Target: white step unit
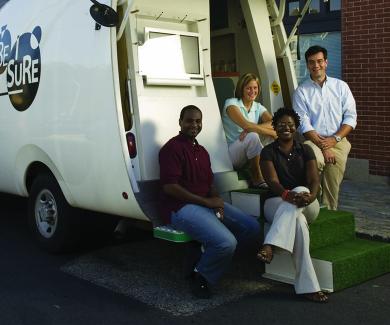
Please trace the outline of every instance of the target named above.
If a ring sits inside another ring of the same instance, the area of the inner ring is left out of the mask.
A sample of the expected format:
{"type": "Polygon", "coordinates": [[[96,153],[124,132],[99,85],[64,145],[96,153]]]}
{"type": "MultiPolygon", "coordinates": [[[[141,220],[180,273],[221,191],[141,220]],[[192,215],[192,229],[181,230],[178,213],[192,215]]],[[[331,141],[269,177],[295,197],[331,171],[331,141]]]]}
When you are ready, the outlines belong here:
{"type": "Polygon", "coordinates": [[[249,214],[254,216],[259,217],[260,215],[261,208],[260,197],[258,194],[254,194],[238,192],[231,192],[231,199],[232,205],[237,207],[243,211],[249,214]]]}

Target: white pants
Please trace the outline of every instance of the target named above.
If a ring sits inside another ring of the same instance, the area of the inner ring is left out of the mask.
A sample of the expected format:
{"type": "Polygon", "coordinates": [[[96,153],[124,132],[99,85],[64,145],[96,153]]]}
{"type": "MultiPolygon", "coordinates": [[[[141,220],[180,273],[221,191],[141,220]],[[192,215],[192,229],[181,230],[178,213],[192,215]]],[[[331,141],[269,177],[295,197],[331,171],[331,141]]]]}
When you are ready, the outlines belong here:
{"type": "Polygon", "coordinates": [[[241,168],[248,160],[260,155],[261,152],[264,146],[272,142],[273,141],[272,137],[263,135],[259,135],[258,133],[254,132],[249,132],[246,136],[243,141],[237,140],[229,145],[229,154],[234,168],[241,168]]]}
{"type": "MultiPolygon", "coordinates": [[[[273,245],[292,253],[293,260],[296,271],[294,288],[297,294],[309,293],[321,291],[310,255],[309,249],[310,243],[308,224],[312,222],[317,218],[319,211],[319,204],[317,200],[313,201],[309,206],[303,208],[299,208],[295,205],[289,203],[285,201],[280,197],[276,197],[266,200],[264,208],[265,217],[268,222],[272,223],[270,229],[265,238],[264,244],[273,245]]],[[[306,187],[300,186],[292,190],[296,192],[310,192],[306,187]]]]}

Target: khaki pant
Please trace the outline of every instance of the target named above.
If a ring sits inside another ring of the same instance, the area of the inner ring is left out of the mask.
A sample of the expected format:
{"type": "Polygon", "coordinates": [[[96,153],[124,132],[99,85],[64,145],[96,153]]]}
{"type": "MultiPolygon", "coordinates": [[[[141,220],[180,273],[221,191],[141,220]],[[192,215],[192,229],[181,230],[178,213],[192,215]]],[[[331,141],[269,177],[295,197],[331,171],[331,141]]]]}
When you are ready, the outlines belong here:
{"type": "Polygon", "coordinates": [[[326,164],[322,152],[313,142],[309,141],[305,141],[305,143],[311,146],[315,154],[317,161],[318,168],[321,175],[322,199],[322,204],[326,205],[330,210],[337,210],[340,185],[343,179],[344,174],[348,155],[351,149],[351,144],[345,137],[331,149],[334,153],[336,158],[336,164],[326,164]]]}

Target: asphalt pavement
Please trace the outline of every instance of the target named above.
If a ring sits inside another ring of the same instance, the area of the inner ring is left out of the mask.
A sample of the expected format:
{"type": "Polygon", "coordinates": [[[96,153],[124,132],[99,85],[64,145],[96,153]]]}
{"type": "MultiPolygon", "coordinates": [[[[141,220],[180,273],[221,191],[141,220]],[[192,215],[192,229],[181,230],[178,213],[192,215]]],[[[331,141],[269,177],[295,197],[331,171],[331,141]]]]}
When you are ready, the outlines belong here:
{"type": "Polygon", "coordinates": [[[356,232],[362,236],[379,240],[390,242],[390,188],[389,184],[383,183],[373,183],[358,181],[344,180],[341,186],[339,201],[339,209],[353,212],[355,218],[356,232]]]}
{"type": "Polygon", "coordinates": [[[132,230],[125,241],[117,242],[107,237],[100,237],[99,233],[89,233],[76,253],[64,255],[52,255],[38,249],[29,234],[25,217],[27,208],[26,200],[7,195],[0,195],[0,325],[31,324],[172,324],[317,324],[388,324],[390,315],[390,273],[348,289],[331,294],[329,304],[318,304],[310,302],[296,296],[292,286],[262,279],[258,272],[259,264],[255,259],[238,256],[231,270],[218,287],[214,288],[214,299],[205,302],[193,299],[188,293],[188,287],[180,272],[184,246],[174,245],[152,238],[150,234],[139,230],[132,230]]]}

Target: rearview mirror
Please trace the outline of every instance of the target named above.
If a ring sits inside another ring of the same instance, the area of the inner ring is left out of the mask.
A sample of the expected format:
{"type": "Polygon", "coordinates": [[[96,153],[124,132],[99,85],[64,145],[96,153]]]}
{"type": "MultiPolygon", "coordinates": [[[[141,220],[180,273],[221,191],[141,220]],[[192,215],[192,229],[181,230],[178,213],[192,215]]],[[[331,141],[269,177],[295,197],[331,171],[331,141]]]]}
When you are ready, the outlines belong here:
{"type": "Polygon", "coordinates": [[[110,7],[104,4],[102,4],[95,0],[90,1],[94,3],[93,4],[90,9],[90,13],[92,17],[96,22],[97,24],[102,25],[106,27],[113,27],[117,25],[119,20],[118,15],[116,11],[110,7]]]}

